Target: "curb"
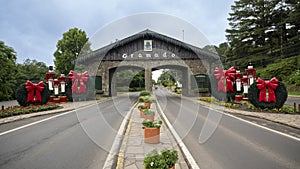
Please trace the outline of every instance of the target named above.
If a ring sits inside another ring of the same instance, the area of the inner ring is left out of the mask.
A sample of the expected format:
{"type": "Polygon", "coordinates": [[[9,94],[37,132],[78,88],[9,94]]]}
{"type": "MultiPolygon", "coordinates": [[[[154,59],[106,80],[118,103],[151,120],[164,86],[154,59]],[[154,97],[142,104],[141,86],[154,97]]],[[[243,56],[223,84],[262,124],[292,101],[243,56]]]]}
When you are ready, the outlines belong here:
{"type": "Polygon", "coordinates": [[[183,142],[180,138],[179,136],[169,121],[166,116],[163,112],[161,107],[156,98],[156,101],[158,109],[160,114],[167,126],[170,130],[170,131],[178,145],[180,149],[181,150],[186,162],[187,162],[189,168],[196,169],[200,169],[200,168],[197,164],[193,157],[190,153],[189,151],[183,142]]]}
{"type": "Polygon", "coordinates": [[[288,97],[299,98],[300,98],[300,95],[288,95],[288,97]]]}
{"type": "Polygon", "coordinates": [[[131,108],[126,115],[121,124],[117,134],[115,138],[112,146],[107,157],[103,167],[105,169],[117,168],[121,168],[123,167],[124,155],[124,147],[122,150],[122,148],[125,143],[124,138],[124,133],[125,135],[125,140],[128,133],[128,132],[130,129],[130,127],[132,119],[132,114],[133,110],[136,106],[138,104],[138,100],[131,108]],[[118,166],[113,166],[116,164],[118,166]],[[121,145],[121,146],[118,145],[122,144],[121,145]]]}
{"type": "Polygon", "coordinates": [[[116,168],[117,169],[123,169],[124,167],[124,155],[127,143],[129,133],[131,129],[132,120],[133,116],[133,112],[132,114],[134,108],[135,108],[138,103],[138,100],[137,103],[134,105],[132,110],[131,110],[129,122],[127,123],[127,127],[125,132],[125,136],[123,140],[122,141],[118,155],[117,163],[116,168]]]}

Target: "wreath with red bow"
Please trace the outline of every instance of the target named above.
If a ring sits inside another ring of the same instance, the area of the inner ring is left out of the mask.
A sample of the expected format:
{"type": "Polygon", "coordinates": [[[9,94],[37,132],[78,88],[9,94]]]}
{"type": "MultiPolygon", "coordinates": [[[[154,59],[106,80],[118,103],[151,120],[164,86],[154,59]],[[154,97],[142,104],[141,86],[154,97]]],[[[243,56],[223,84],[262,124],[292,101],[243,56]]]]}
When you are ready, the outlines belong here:
{"type": "Polygon", "coordinates": [[[30,81],[28,81],[24,84],[22,84],[17,88],[16,93],[16,95],[15,95],[18,102],[21,106],[36,105],[40,105],[45,104],[49,101],[50,97],[50,92],[47,85],[43,82],[42,81],[38,83],[34,83],[30,81]]]}
{"type": "Polygon", "coordinates": [[[80,74],[81,73],[76,73],[75,71],[71,70],[68,75],[66,89],[66,95],[69,101],[84,100],[90,99],[93,95],[93,89],[92,82],[93,78],[88,75],[90,74],[86,71],[80,74]]]}
{"type": "Polygon", "coordinates": [[[232,67],[227,70],[224,70],[217,68],[214,69],[214,74],[210,77],[211,81],[211,93],[216,99],[224,101],[233,101],[236,93],[235,87],[233,83],[235,76],[236,69],[233,67],[232,67]]]}
{"type": "Polygon", "coordinates": [[[286,100],[288,95],[287,92],[285,85],[279,81],[275,77],[269,80],[259,78],[250,86],[248,94],[248,98],[249,100],[255,107],[265,109],[265,108],[272,109],[277,108],[281,108],[284,104],[286,100]]]}

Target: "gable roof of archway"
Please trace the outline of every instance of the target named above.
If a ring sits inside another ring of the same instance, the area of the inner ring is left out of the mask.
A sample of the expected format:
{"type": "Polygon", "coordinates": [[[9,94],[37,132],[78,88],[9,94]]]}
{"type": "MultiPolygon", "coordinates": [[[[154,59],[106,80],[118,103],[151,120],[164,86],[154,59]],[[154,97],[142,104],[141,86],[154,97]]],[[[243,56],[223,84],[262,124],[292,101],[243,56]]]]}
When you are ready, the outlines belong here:
{"type": "Polygon", "coordinates": [[[100,61],[110,50],[115,49],[119,47],[121,47],[129,43],[141,38],[155,38],[172,44],[176,46],[181,47],[187,50],[189,50],[195,53],[199,58],[204,59],[211,61],[216,61],[218,60],[222,57],[214,53],[206,51],[200,48],[184,42],[178,40],[162,34],[147,29],[143,31],[128,37],[121,40],[119,40],[113,43],[103,47],[91,52],[88,54],[84,56],[82,56],[76,59],[76,61],[81,62],[97,59],[97,57],[100,61]]]}

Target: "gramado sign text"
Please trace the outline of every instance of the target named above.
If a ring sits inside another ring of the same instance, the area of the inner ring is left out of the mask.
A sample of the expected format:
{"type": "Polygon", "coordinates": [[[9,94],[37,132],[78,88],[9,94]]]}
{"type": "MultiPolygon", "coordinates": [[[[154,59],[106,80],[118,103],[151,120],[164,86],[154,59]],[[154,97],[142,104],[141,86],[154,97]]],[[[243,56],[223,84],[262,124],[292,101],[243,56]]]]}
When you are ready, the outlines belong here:
{"type": "Polygon", "coordinates": [[[147,53],[149,52],[145,53],[143,52],[141,53],[130,53],[132,54],[124,53],[122,54],[122,58],[125,59],[163,59],[172,58],[176,58],[176,55],[174,53],[168,52],[160,52],[154,53],[156,52],[147,53]]]}

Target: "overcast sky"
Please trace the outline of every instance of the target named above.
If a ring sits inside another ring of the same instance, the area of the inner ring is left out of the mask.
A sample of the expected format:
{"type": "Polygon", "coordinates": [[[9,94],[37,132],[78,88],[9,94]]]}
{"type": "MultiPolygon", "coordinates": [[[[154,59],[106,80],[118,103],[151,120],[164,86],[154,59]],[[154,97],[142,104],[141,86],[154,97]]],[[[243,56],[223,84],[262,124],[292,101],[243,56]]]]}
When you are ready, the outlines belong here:
{"type": "MultiPolygon", "coordinates": [[[[56,44],[58,40],[62,38],[62,34],[72,28],[76,27],[83,30],[87,33],[88,37],[93,38],[95,34],[104,28],[112,26],[114,22],[119,21],[129,16],[145,13],[159,13],[176,17],[192,25],[204,35],[211,44],[217,45],[225,41],[225,30],[228,26],[227,18],[230,11],[230,6],[234,4],[234,0],[140,0],[111,0],[107,1],[93,0],[6,0],[0,0],[0,41],[4,41],[6,45],[12,47],[17,53],[17,62],[21,63],[27,58],[34,59],[44,62],[48,65],[53,65],[54,58],[53,54],[56,49],[56,44]]],[[[178,36],[170,34],[175,38],[179,39],[183,36],[178,32],[178,36]]],[[[185,39],[187,43],[194,43],[186,37],[185,39]]],[[[111,41],[114,41],[117,37],[110,35],[112,37],[111,41]]],[[[160,32],[158,33],[168,34],[167,32],[160,32]]],[[[157,17],[158,22],[162,17],[157,17]]]]}

